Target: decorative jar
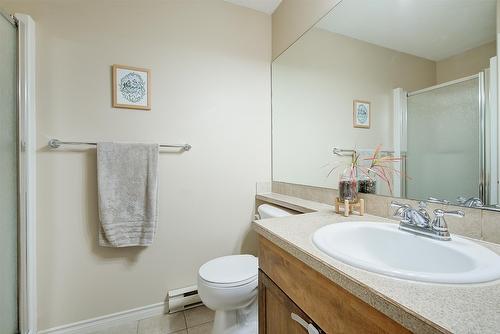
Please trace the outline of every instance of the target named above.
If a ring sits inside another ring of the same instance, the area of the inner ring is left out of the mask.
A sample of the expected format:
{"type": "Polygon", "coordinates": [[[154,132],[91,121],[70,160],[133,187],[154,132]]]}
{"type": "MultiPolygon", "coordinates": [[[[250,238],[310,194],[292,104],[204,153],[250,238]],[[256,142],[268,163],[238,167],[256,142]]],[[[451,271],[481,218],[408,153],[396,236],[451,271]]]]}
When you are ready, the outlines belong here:
{"type": "Polygon", "coordinates": [[[338,189],[339,193],[339,200],[343,202],[347,200],[351,203],[358,203],[357,184],[356,169],[352,166],[345,169],[341,174],[339,178],[339,185],[338,189]]]}

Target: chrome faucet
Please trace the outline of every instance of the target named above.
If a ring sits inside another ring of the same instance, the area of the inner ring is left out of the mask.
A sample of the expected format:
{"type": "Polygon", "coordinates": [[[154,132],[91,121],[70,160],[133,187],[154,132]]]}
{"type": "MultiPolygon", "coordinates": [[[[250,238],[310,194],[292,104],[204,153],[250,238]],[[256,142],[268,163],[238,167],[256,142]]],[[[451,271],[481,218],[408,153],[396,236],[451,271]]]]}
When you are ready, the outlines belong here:
{"type": "Polygon", "coordinates": [[[483,207],[484,205],[480,198],[474,197],[467,199],[465,197],[461,196],[457,198],[456,201],[460,204],[467,207],[483,207]]]}
{"type": "Polygon", "coordinates": [[[419,209],[414,209],[409,205],[391,201],[391,207],[397,208],[393,216],[400,218],[400,223],[399,227],[401,230],[439,240],[443,240],[446,241],[451,239],[447,224],[444,218],[446,215],[451,216],[459,217],[461,218],[465,216],[464,212],[459,210],[455,211],[445,211],[441,209],[437,209],[433,211],[434,215],[434,219],[431,220],[430,216],[427,211],[425,202],[419,202],[419,209]]]}

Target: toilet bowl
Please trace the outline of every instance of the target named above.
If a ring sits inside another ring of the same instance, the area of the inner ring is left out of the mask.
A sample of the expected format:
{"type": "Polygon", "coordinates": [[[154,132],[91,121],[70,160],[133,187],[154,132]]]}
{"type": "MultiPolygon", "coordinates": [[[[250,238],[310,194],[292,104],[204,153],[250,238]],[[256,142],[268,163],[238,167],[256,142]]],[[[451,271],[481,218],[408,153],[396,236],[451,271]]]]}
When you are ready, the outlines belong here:
{"type": "Polygon", "coordinates": [[[256,257],[252,255],[233,255],[216,258],[206,263],[200,267],[198,277],[198,292],[201,299],[206,306],[215,311],[213,334],[257,334],[257,310],[258,262],[256,257]]]}
{"type": "MultiPolygon", "coordinates": [[[[198,275],[198,292],[201,299],[206,306],[216,312],[212,334],[256,334],[258,330],[258,304],[257,300],[258,288],[258,259],[252,255],[231,255],[217,258],[209,261],[200,267],[198,275]]],[[[282,217],[291,215],[295,212],[264,204],[258,207],[260,219],[282,217]]]]}

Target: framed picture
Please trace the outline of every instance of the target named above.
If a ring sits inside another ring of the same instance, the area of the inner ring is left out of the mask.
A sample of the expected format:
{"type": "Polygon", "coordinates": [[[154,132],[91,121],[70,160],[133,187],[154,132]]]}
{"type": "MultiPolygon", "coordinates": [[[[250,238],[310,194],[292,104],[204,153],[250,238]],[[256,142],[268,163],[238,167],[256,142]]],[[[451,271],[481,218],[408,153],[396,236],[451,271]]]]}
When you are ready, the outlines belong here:
{"type": "Polygon", "coordinates": [[[113,96],[112,106],[116,108],[123,108],[149,110],[151,109],[151,73],[149,69],[133,67],[116,64],[112,66],[113,96]]]}
{"type": "Polygon", "coordinates": [[[353,127],[358,128],[370,128],[370,122],[371,118],[370,111],[370,102],[362,101],[358,100],[354,100],[353,103],[353,127]]]}

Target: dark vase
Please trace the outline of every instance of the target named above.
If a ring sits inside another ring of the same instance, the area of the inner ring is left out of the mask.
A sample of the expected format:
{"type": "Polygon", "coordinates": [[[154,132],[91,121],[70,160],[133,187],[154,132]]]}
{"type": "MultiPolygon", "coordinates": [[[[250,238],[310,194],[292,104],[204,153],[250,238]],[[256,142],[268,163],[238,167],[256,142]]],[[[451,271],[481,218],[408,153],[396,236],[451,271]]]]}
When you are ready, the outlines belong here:
{"type": "Polygon", "coordinates": [[[344,171],[340,177],[339,182],[339,198],[341,202],[347,200],[351,203],[355,203],[358,201],[357,190],[357,182],[355,172],[349,168],[344,171]]]}
{"type": "Polygon", "coordinates": [[[376,192],[376,180],[374,180],[369,178],[365,178],[358,181],[358,192],[360,193],[375,194],[376,192]]]}

